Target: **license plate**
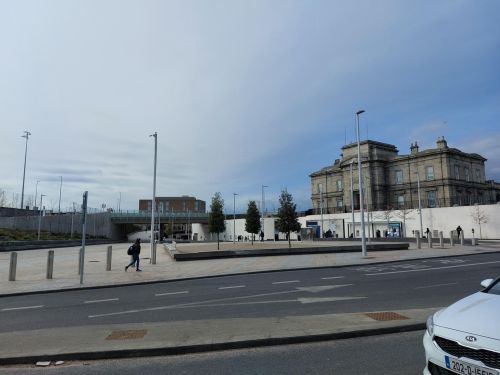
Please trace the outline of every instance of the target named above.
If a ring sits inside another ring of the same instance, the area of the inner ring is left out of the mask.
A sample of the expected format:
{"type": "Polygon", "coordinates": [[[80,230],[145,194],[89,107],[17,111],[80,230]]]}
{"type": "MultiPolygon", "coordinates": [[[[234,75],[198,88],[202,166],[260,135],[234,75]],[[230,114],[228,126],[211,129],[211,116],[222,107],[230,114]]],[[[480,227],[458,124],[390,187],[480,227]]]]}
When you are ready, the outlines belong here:
{"type": "Polygon", "coordinates": [[[498,371],[483,367],[479,366],[449,357],[450,356],[445,356],[446,367],[450,370],[454,372],[459,374],[472,375],[499,375],[498,371]]]}

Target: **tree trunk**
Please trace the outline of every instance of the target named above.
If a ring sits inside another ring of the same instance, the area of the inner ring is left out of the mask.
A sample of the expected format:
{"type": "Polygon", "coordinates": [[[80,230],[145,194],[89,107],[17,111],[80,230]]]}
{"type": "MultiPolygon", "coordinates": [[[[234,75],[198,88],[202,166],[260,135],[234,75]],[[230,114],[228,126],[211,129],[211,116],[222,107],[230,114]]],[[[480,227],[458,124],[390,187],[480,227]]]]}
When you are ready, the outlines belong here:
{"type": "Polygon", "coordinates": [[[289,248],[291,248],[291,242],[290,235],[290,231],[288,231],[288,236],[289,248]]]}
{"type": "Polygon", "coordinates": [[[253,247],[254,239],[255,234],[252,234],[251,238],[252,244],[253,247]]]}
{"type": "Polygon", "coordinates": [[[217,231],[217,239],[218,251],[219,249],[219,234],[217,231]]]}

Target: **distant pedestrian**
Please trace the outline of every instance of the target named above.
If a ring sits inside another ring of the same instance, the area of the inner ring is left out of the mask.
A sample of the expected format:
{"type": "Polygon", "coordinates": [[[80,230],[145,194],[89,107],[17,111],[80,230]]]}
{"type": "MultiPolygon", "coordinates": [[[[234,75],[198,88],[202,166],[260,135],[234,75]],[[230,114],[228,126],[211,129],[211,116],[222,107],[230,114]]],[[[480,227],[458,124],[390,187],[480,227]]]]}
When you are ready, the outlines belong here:
{"type": "Polygon", "coordinates": [[[139,267],[139,263],[140,259],[139,255],[141,250],[140,239],[138,237],[133,245],[129,247],[128,252],[127,250],[128,255],[131,255],[133,259],[132,262],[125,267],[125,273],[128,269],[128,268],[135,265],[136,266],[136,270],[137,272],[141,272],[142,271],[139,267]]]}
{"type": "Polygon", "coordinates": [[[260,233],[260,241],[263,242],[264,240],[264,233],[262,230],[260,233]]]}
{"type": "Polygon", "coordinates": [[[461,238],[462,227],[461,229],[460,224],[456,229],[457,234],[459,239],[461,238]]]}
{"type": "Polygon", "coordinates": [[[425,233],[426,233],[427,238],[428,238],[430,233],[430,229],[428,228],[427,228],[425,233]]]}

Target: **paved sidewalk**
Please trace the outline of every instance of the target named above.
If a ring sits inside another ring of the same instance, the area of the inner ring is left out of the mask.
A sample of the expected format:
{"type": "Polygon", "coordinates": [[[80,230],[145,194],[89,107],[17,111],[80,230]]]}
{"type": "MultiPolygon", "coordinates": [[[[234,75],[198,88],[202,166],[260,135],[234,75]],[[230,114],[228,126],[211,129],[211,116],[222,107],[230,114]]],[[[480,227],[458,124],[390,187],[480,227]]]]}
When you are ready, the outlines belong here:
{"type": "MultiPolygon", "coordinates": [[[[151,323],[101,325],[0,333],[0,364],[31,363],[42,360],[48,361],[160,355],[325,340],[424,329],[426,318],[438,308],[428,308],[385,312],[369,316],[367,312],[306,316],[292,316],[265,318],[218,319],[151,323]]],[[[242,273],[307,268],[370,264],[436,257],[457,256],[490,252],[500,252],[500,242],[489,242],[480,245],[448,248],[427,248],[425,242],[422,249],[416,249],[414,244],[407,250],[369,252],[366,258],[359,253],[316,254],[222,259],[175,262],[163,246],[158,247],[157,264],[152,266],[146,258],[141,260],[142,272],[124,271],[124,267],[129,261],[126,251],[129,244],[113,244],[113,265],[111,271],[106,271],[106,245],[87,246],[86,251],[84,285],[80,286],[77,272],[78,262],[78,247],[55,249],[54,278],[50,280],[45,279],[47,250],[33,250],[18,252],[17,281],[8,281],[9,253],[0,253],[0,303],[2,295],[91,287],[98,287],[242,273]]],[[[193,244],[178,244],[178,250],[188,252],[197,251],[193,244]]],[[[199,244],[200,251],[212,250],[216,244],[199,244]]],[[[149,245],[144,243],[141,257],[149,257],[149,245]]],[[[311,242],[305,242],[292,246],[312,246],[311,242]]],[[[283,244],[265,243],[257,246],[274,246],[283,244]]],[[[233,244],[224,243],[225,249],[233,244]]]]}

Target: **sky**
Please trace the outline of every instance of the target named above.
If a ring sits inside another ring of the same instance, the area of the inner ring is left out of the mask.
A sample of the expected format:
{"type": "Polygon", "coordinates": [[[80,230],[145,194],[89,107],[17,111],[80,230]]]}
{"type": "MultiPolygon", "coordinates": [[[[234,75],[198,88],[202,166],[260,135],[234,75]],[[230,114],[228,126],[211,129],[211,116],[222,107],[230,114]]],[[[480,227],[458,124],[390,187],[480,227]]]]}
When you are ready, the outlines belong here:
{"type": "Polygon", "coordinates": [[[221,192],[227,213],[232,213],[234,196],[237,212],[245,212],[249,200],[260,200],[264,184],[267,210],[277,210],[280,191],[285,189],[292,194],[299,210],[311,208],[309,174],[335,162],[345,142],[355,141],[355,111],[365,109],[360,119],[361,137],[396,145],[402,154],[407,154],[411,143],[417,141],[422,148],[434,147],[438,136],[445,136],[449,146],[486,156],[486,178],[500,180],[500,0],[331,1],[255,0],[250,1],[58,0],[0,0],[0,186],[9,202],[20,205],[26,140],[22,132],[30,131],[25,176],[25,202],[44,193],[44,206],[58,210],[60,190],[62,211],[81,204],[83,191],[89,191],[89,207],[137,210],[139,199],[151,199],[153,192],[154,132],[158,132],[157,196],[189,195],[207,201],[207,210],[215,192],[221,192]]]}

